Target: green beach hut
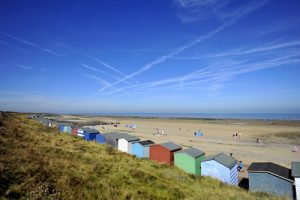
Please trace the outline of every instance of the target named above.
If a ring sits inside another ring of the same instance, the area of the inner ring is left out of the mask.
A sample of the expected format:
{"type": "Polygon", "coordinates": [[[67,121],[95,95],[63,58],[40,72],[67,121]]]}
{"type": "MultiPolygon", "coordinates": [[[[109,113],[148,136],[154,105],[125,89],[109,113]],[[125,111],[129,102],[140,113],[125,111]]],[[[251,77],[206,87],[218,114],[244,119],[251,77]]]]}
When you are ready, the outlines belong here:
{"type": "Polygon", "coordinates": [[[194,148],[190,148],[188,149],[184,149],[175,153],[174,156],[174,165],[186,172],[192,174],[197,175],[201,175],[201,163],[205,158],[205,153],[198,149],[194,148]]]}

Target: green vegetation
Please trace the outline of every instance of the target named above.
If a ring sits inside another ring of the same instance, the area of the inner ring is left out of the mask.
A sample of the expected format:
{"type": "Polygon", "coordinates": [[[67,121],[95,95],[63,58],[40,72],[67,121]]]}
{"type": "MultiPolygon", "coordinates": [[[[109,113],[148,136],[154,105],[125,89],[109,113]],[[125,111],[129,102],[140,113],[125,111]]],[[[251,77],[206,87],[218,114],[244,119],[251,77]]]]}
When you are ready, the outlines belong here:
{"type": "Polygon", "coordinates": [[[87,142],[75,137],[60,133],[56,130],[44,127],[33,120],[27,119],[25,115],[19,114],[0,113],[0,199],[96,199],[215,199],[279,199],[263,193],[251,193],[239,188],[228,186],[210,178],[200,177],[196,177],[192,175],[188,175],[175,167],[169,167],[166,165],[161,165],[145,159],[137,159],[134,157],[120,152],[105,145],[100,145],[93,142],[87,142]]]}

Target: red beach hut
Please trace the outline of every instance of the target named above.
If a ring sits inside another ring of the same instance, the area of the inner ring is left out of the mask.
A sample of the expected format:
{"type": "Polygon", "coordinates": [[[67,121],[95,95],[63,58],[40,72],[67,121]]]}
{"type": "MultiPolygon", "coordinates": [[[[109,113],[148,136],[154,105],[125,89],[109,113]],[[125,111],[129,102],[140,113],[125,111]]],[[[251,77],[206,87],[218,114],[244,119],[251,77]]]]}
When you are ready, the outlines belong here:
{"type": "Polygon", "coordinates": [[[173,164],[174,158],[174,153],[182,149],[183,148],[174,143],[170,142],[166,142],[166,143],[150,145],[149,151],[150,149],[149,158],[151,160],[153,160],[161,163],[165,163],[171,165],[173,164]]]}

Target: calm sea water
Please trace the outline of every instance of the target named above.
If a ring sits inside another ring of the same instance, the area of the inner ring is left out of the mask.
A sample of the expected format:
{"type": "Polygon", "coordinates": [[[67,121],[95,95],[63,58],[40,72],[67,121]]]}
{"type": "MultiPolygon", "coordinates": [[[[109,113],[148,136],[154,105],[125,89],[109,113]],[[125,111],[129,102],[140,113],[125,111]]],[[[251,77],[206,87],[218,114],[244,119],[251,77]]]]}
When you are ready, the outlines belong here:
{"type": "Polygon", "coordinates": [[[300,120],[300,113],[98,113],[92,115],[119,116],[127,116],[148,117],[152,117],[171,118],[169,117],[178,118],[199,118],[220,119],[253,119],[274,120],[300,120]]]}

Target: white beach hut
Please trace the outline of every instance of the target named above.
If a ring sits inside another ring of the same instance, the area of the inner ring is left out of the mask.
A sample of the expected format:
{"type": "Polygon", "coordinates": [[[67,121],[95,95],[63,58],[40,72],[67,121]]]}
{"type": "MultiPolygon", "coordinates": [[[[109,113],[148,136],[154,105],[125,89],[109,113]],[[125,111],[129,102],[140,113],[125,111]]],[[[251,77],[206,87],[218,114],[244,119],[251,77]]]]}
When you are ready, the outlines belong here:
{"type": "Polygon", "coordinates": [[[138,137],[129,135],[123,135],[118,141],[118,150],[123,151],[121,152],[131,153],[131,144],[134,142],[136,142],[140,140],[138,137]]]}

